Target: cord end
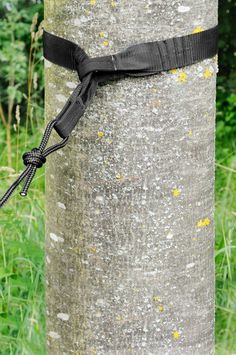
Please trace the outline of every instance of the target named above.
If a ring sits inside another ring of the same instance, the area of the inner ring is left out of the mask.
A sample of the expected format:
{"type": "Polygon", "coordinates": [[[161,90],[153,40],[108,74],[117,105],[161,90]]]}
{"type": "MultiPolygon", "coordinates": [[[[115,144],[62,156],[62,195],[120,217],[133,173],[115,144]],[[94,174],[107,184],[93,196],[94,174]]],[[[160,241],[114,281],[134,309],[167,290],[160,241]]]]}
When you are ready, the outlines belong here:
{"type": "Polygon", "coordinates": [[[51,134],[53,128],[57,120],[53,120],[48,123],[45,131],[39,147],[40,148],[35,148],[30,152],[25,153],[23,156],[24,163],[26,166],[25,170],[24,170],[13,184],[9,188],[0,200],[0,209],[5,204],[12,194],[17,187],[18,187],[22,180],[26,179],[24,186],[20,194],[23,197],[27,196],[27,192],[34,177],[37,169],[41,167],[46,161],[46,157],[50,154],[59,149],[65,146],[68,140],[68,137],[64,138],[61,142],[57,143],[46,149],[45,149],[51,134]]]}

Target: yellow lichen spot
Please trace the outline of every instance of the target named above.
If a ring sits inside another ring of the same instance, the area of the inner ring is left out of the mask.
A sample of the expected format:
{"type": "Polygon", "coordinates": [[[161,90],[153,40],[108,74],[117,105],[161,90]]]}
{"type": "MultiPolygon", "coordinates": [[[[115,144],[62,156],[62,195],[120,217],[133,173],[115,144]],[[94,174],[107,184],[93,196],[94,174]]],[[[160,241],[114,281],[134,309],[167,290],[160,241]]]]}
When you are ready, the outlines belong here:
{"type": "Polygon", "coordinates": [[[191,137],[192,135],[193,134],[191,128],[188,132],[188,136],[191,137]]]}
{"type": "Polygon", "coordinates": [[[104,132],[102,131],[98,131],[97,134],[98,137],[101,138],[104,136],[104,132]]]}
{"type": "Polygon", "coordinates": [[[113,8],[116,7],[116,2],[113,0],[111,1],[111,5],[113,8]]]}
{"type": "Polygon", "coordinates": [[[207,68],[204,72],[204,74],[203,74],[205,79],[206,79],[210,78],[213,74],[213,72],[207,68]]]}
{"type": "Polygon", "coordinates": [[[107,40],[103,42],[104,46],[107,47],[109,46],[109,42],[107,40]]]}
{"type": "Polygon", "coordinates": [[[183,72],[180,72],[178,79],[179,81],[184,82],[187,80],[187,74],[186,73],[182,71],[183,72]]]}
{"type": "Polygon", "coordinates": [[[82,251],[80,247],[76,247],[72,249],[75,253],[75,254],[80,255],[82,254],[82,251]]]}
{"type": "Polygon", "coordinates": [[[153,302],[157,303],[161,301],[161,298],[158,296],[153,296],[152,298],[153,302]]]}
{"type": "Polygon", "coordinates": [[[138,293],[139,291],[139,289],[138,288],[134,288],[132,289],[134,293],[138,293]]]}
{"type": "Polygon", "coordinates": [[[90,4],[91,6],[95,6],[96,4],[96,0],[90,0],[90,4]]]}
{"type": "Polygon", "coordinates": [[[123,176],[119,173],[117,174],[116,175],[116,179],[121,180],[123,179],[123,176]]]}
{"type": "Polygon", "coordinates": [[[99,34],[99,35],[102,39],[105,35],[104,32],[101,31],[99,34]]]}
{"type": "Polygon", "coordinates": [[[119,314],[116,318],[117,321],[122,321],[123,319],[124,318],[120,315],[119,314]]]}
{"type": "Polygon", "coordinates": [[[199,26],[195,28],[192,33],[194,34],[199,33],[204,31],[204,29],[200,26],[199,26]]]}
{"type": "Polygon", "coordinates": [[[201,228],[204,227],[208,226],[211,222],[209,218],[204,218],[206,219],[202,219],[197,222],[197,227],[201,228]]]}
{"type": "Polygon", "coordinates": [[[180,190],[176,188],[177,189],[173,189],[172,192],[173,197],[179,197],[181,193],[181,191],[180,190]]]}
{"type": "Polygon", "coordinates": [[[109,139],[107,141],[108,144],[112,144],[113,142],[113,140],[109,139]]]}
{"type": "Polygon", "coordinates": [[[176,330],[172,332],[172,337],[176,340],[178,340],[180,337],[180,332],[176,330]]]}
{"type": "Polygon", "coordinates": [[[97,249],[96,246],[91,246],[90,245],[89,250],[91,253],[96,253],[97,249]]]}
{"type": "Polygon", "coordinates": [[[163,312],[164,310],[164,306],[160,304],[158,307],[159,312],[163,312]]]}
{"type": "Polygon", "coordinates": [[[176,74],[177,73],[177,69],[171,69],[169,72],[172,74],[176,74]]]}

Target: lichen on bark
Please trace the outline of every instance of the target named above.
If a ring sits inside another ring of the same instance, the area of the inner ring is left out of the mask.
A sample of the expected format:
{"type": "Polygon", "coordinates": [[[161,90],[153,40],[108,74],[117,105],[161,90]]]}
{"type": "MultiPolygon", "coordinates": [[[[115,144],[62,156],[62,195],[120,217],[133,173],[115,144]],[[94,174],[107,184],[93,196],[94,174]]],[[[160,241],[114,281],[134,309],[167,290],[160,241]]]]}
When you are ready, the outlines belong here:
{"type": "MultiPolygon", "coordinates": [[[[131,78],[109,83],[99,88],[93,102],[73,133],[68,146],[48,159],[47,174],[46,258],[47,264],[47,314],[48,354],[119,355],[138,354],[159,355],[192,354],[207,355],[214,354],[214,164],[216,57],[191,66],[146,78],[131,78]]],[[[161,0],[107,1],[69,1],[55,2],[45,0],[45,25],[46,29],[78,43],[93,57],[117,52],[131,44],[182,35],[212,27],[217,23],[217,0],[183,1],[175,0],[170,3],[161,0]]],[[[76,74],[47,63],[46,68],[46,115],[49,120],[60,110],[77,80],[76,74]]]]}

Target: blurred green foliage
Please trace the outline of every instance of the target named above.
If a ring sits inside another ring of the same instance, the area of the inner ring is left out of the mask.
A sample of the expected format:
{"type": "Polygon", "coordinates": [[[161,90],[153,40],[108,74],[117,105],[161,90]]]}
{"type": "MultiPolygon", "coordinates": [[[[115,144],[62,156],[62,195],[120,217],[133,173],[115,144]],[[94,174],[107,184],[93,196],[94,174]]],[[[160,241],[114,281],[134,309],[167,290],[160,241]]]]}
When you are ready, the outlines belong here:
{"type": "Polygon", "coordinates": [[[228,91],[235,92],[236,88],[236,20],[236,0],[219,0],[219,58],[220,68],[218,78],[218,85],[222,85],[228,91]]]}
{"type": "Polygon", "coordinates": [[[41,29],[38,25],[43,21],[43,5],[41,1],[13,0],[4,0],[0,2],[0,59],[1,69],[0,92],[0,102],[5,113],[9,110],[9,103],[11,103],[13,111],[17,104],[21,104],[21,109],[22,117],[25,117],[28,107],[28,95],[29,86],[31,82],[35,89],[31,94],[34,100],[35,117],[41,118],[42,111],[37,112],[37,106],[43,107],[43,93],[44,89],[43,80],[42,50],[41,29]],[[33,65],[33,73],[29,72],[32,70],[33,65]],[[30,74],[33,74],[33,79],[30,74]]]}
{"type": "MultiPolygon", "coordinates": [[[[44,279],[44,249],[44,206],[44,187],[43,172],[35,180],[30,196],[25,200],[13,198],[0,217],[0,354],[45,354],[44,279]],[[29,203],[31,198],[35,203],[29,203]]],[[[43,5],[42,0],[1,0],[0,5],[0,165],[1,188],[2,192],[14,179],[19,169],[18,164],[21,158],[21,153],[29,147],[37,146],[43,125],[43,111],[44,89],[41,33],[42,35],[43,5]]],[[[220,34],[219,43],[219,67],[217,95],[216,158],[217,163],[216,176],[216,339],[216,353],[222,355],[236,353],[236,235],[236,146],[235,142],[236,124],[236,0],[219,0],[219,13],[220,34]]]]}
{"type": "Polygon", "coordinates": [[[217,140],[219,140],[224,147],[228,145],[229,141],[232,141],[236,133],[236,20],[236,0],[220,0],[219,3],[219,71],[217,81],[217,140]]]}

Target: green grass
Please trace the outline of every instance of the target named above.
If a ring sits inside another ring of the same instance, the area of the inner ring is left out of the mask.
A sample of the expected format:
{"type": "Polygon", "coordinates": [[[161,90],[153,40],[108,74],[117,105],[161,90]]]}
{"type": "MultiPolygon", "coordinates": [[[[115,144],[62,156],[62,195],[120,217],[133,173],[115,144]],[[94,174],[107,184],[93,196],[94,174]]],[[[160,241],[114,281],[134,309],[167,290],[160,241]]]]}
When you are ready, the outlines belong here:
{"type": "Polygon", "coordinates": [[[221,355],[232,355],[236,353],[236,343],[235,339],[236,331],[236,146],[232,135],[232,139],[217,140],[217,159],[216,182],[216,254],[215,258],[216,262],[216,354],[221,355]]]}
{"type": "MultiPolygon", "coordinates": [[[[43,194],[44,188],[43,175],[42,171],[38,171],[37,176],[30,191],[30,198],[22,199],[16,194],[9,202],[0,213],[0,353],[5,355],[10,354],[44,354],[45,333],[44,298],[44,201],[43,194]]],[[[21,161],[21,153],[26,150],[24,146],[17,146],[17,142],[24,142],[25,131],[22,127],[18,135],[14,136],[16,144],[12,146],[12,151],[19,154],[12,157],[14,162],[21,161]]],[[[1,191],[4,191],[15,178],[15,172],[9,180],[9,171],[0,170],[1,185],[1,191]]],[[[37,146],[41,134],[35,132],[30,135],[29,146],[37,146]]],[[[0,155],[2,168],[7,164],[6,144],[0,155]]],[[[2,126],[0,128],[1,132],[3,132],[2,126]]],[[[2,143],[3,134],[0,139],[2,143]]]]}

